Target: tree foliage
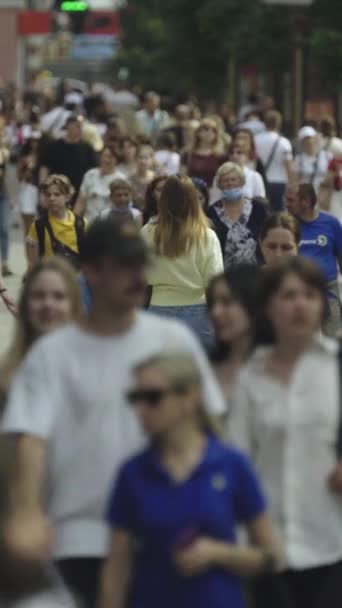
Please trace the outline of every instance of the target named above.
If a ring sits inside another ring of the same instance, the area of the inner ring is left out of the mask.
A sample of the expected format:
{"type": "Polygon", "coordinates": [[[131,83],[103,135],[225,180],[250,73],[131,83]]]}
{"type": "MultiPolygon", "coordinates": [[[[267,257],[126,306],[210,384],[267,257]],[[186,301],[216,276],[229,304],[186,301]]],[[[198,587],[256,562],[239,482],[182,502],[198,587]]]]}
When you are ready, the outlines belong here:
{"type": "MultiPolygon", "coordinates": [[[[171,93],[186,91],[207,99],[220,96],[226,87],[227,63],[232,54],[240,65],[252,64],[265,74],[279,75],[291,69],[295,17],[296,13],[284,7],[273,7],[263,4],[261,0],[132,0],[122,17],[123,45],[118,61],[129,69],[133,81],[171,93]]],[[[342,81],[342,13],[339,9],[340,0],[315,0],[313,7],[306,11],[309,25],[304,33],[313,55],[322,71],[322,78],[342,81]]]]}

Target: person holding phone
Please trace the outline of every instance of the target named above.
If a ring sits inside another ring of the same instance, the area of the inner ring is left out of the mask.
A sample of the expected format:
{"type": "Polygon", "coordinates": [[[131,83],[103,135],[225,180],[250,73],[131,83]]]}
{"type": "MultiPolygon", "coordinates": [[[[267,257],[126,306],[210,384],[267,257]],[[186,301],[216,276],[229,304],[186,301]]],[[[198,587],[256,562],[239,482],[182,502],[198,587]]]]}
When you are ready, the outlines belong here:
{"type": "Polygon", "coordinates": [[[273,568],[277,554],[275,536],[261,487],[249,461],[242,453],[226,445],[217,438],[217,423],[208,416],[202,406],[203,399],[200,372],[191,354],[170,352],[142,362],[135,370],[136,385],[127,396],[150,440],[149,448],[123,466],[110,499],[107,517],[112,530],[112,540],[108,558],[103,570],[98,608],[136,608],[141,606],[171,608],[245,608],[241,576],[255,575],[273,568]],[[240,523],[247,528],[251,545],[239,546],[237,542],[237,528],[240,523]]]}

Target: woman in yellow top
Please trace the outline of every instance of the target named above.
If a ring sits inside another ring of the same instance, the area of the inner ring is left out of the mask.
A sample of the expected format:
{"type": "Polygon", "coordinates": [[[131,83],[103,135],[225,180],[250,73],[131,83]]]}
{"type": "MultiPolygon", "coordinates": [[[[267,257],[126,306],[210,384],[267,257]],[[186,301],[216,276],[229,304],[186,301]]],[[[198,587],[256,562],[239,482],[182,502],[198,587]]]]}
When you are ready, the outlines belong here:
{"type": "Polygon", "coordinates": [[[211,278],[223,271],[223,261],[219,241],[214,231],[210,229],[208,220],[199,202],[196,190],[189,178],[170,177],[165,183],[158,206],[158,215],[155,222],[147,224],[142,228],[142,235],[152,251],[152,263],[148,273],[148,281],[152,289],[150,310],[162,315],[181,319],[191,327],[206,346],[210,346],[212,335],[207,315],[206,296],[206,289],[211,278]]]}
{"type": "Polygon", "coordinates": [[[54,174],[49,177],[45,183],[46,191],[47,211],[43,212],[41,216],[33,222],[27,236],[29,267],[31,269],[39,257],[57,255],[68,259],[76,268],[78,267],[79,247],[84,234],[86,223],[85,219],[77,216],[67,207],[74,194],[74,190],[70,181],[66,176],[54,174]]]}

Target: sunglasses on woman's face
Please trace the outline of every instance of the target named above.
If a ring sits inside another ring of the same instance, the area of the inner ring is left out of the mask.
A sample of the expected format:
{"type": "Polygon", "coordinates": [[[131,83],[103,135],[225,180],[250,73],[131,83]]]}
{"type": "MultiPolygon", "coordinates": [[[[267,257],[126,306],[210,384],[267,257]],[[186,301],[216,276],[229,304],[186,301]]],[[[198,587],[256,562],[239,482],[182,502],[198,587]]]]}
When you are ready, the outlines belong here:
{"type": "Polygon", "coordinates": [[[216,133],[216,129],[212,126],[208,125],[204,125],[200,128],[204,131],[212,131],[216,133]]]}
{"type": "Polygon", "coordinates": [[[167,389],[149,388],[150,389],[135,390],[129,391],[126,396],[127,399],[130,405],[135,406],[142,404],[149,406],[154,408],[159,406],[164,398],[168,395],[173,392],[171,389],[167,389]]]}

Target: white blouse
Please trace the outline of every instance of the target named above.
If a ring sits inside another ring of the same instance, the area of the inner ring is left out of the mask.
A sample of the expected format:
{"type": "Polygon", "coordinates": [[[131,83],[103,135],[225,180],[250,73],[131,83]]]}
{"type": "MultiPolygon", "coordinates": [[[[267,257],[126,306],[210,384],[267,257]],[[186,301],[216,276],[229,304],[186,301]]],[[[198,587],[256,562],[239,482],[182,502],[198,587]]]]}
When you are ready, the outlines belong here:
{"type": "Polygon", "coordinates": [[[339,390],[336,354],[336,342],[321,337],[298,361],[289,384],[283,385],[265,371],[265,358],[270,349],[258,349],[242,372],[229,421],[228,433],[232,441],[249,453],[260,475],[270,502],[271,512],[281,534],[287,566],[296,569],[309,568],[331,564],[342,559],[342,497],[329,490],[327,483],[336,463],[336,443],[339,418],[339,390]]]}
{"type": "Polygon", "coordinates": [[[118,178],[127,180],[124,174],[117,170],[110,174],[103,175],[99,168],[93,168],[85,173],[80,189],[80,193],[86,199],[86,217],[91,221],[101,213],[106,207],[110,206],[110,191],[109,187],[112,181],[118,178]]]}

